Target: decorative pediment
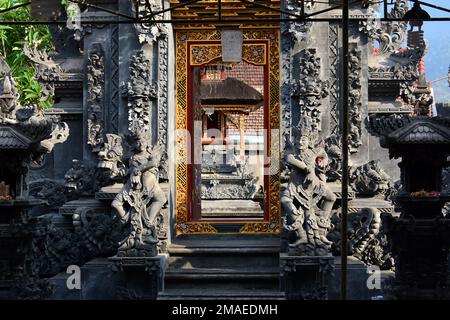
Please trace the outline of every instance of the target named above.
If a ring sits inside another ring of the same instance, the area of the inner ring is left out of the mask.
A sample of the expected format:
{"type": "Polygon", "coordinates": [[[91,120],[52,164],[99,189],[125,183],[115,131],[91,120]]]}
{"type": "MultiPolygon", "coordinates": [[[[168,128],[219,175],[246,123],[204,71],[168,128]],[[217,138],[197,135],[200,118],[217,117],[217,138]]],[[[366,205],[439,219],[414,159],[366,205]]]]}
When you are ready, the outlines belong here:
{"type": "Polygon", "coordinates": [[[389,140],[392,140],[398,143],[405,144],[450,144],[450,128],[439,125],[430,121],[422,120],[414,121],[410,123],[404,127],[400,129],[395,131],[388,136],[389,140]]]}

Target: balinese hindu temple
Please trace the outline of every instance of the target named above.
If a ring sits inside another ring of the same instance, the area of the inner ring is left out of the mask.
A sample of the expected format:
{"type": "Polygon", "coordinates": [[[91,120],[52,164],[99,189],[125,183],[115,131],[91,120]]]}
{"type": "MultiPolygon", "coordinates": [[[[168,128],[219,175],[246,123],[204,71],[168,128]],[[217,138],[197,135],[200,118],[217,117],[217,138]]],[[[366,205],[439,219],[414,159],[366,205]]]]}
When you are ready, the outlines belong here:
{"type": "Polygon", "coordinates": [[[343,27],[341,1],[262,0],[258,1],[234,0],[92,0],[84,7],[73,2],[55,19],[62,23],[49,26],[56,52],[43,52],[27,42],[22,49],[34,67],[44,94],[54,95],[54,106],[45,110],[19,104],[16,83],[6,62],[0,64],[0,298],[10,299],[340,299],[342,270],[346,271],[346,291],[349,299],[449,298],[447,255],[450,243],[449,192],[450,119],[432,114],[433,96],[426,79],[427,38],[418,21],[400,20],[413,7],[405,0],[392,0],[386,8],[389,21],[379,20],[380,1],[353,1],[348,12],[348,30],[343,27]],[[78,10],[78,23],[73,22],[67,8],[78,10]],[[348,169],[342,164],[343,150],[348,150],[348,169]],[[342,233],[342,215],[345,202],[346,232],[342,233]],[[342,192],[342,180],[349,182],[346,194],[342,192]],[[348,132],[345,149],[342,145],[343,131],[348,132]],[[348,258],[342,261],[343,240],[348,258]]]}

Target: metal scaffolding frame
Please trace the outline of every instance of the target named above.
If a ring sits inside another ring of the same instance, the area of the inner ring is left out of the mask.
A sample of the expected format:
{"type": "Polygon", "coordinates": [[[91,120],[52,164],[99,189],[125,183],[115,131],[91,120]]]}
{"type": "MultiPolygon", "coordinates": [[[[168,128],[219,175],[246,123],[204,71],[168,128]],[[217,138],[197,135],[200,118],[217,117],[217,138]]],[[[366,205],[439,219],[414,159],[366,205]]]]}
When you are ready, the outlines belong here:
{"type": "MultiPolygon", "coordinates": [[[[323,18],[317,16],[321,14],[340,9],[344,11],[345,4],[341,0],[341,4],[331,6],[328,8],[309,13],[305,13],[305,0],[301,0],[300,15],[286,10],[275,8],[259,3],[254,0],[236,0],[248,5],[248,4],[276,12],[287,17],[281,18],[262,18],[258,17],[252,20],[244,19],[228,19],[224,20],[222,16],[222,0],[217,0],[218,4],[218,19],[202,19],[202,23],[237,23],[241,24],[252,23],[271,23],[294,22],[325,22],[342,21],[344,17],[338,18],[333,18],[329,17],[323,18]]],[[[100,21],[96,20],[82,20],[80,24],[115,24],[154,23],[156,17],[167,12],[199,2],[204,0],[190,0],[152,13],[143,17],[133,16],[117,11],[93,4],[86,0],[69,0],[72,2],[107,13],[117,17],[117,19],[104,20],[100,21]]],[[[11,21],[0,20],[0,25],[65,25],[66,21],[56,20],[11,21]]],[[[389,17],[388,10],[389,5],[393,5],[393,0],[379,0],[379,4],[383,3],[384,10],[384,17],[378,19],[383,22],[388,21],[408,21],[402,18],[397,18],[389,17]]],[[[185,24],[196,22],[191,19],[156,19],[158,23],[185,24]]],[[[441,7],[428,2],[417,0],[408,0],[416,3],[448,13],[450,13],[450,8],[441,7]]],[[[31,0],[5,9],[0,9],[0,14],[33,4],[31,0]]],[[[450,21],[450,17],[433,17],[429,19],[421,19],[424,21],[450,21]]],[[[360,3],[364,0],[349,0],[347,9],[354,4],[360,3]]],[[[366,20],[363,18],[353,18],[352,16],[351,20],[356,21],[366,20]]]]}
{"type": "MultiPolygon", "coordinates": [[[[218,0],[218,19],[202,19],[201,22],[205,24],[230,23],[240,24],[302,22],[341,22],[342,29],[343,63],[342,100],[342,113],[343,117],[342,128],[342,162],[343,172],[342,176],[341,241],[341,300],[347,300],[347,228],[348,206],[348,176],[349,146],[348,142],[349,128],[348,118],[349,106],[349,22],[367,20],[362,18],[350,18],[349,9],[351,5],[362,2],[364,0],[341,0],[340,4],[310,13],[305,13],[305,0],[301,0],[300,14],[293,13],[282,9],[275,8],[249,0],[237,0],[245,4],[255,6],[280,13],[280,19],[267,18],[243,19],[222,19],[222,0],[218,0]],[[341,9],[342,18],[321,18],[317,15],[341,9]],[[282,19],[281,14],[290,17],[282,19]]],[[[190,0],[152,13],[143,17],[138,17],[137,9],[134,17],[120,12],[92,4],[85,0],[69,0],[75,3],[114,15],[118,19],[104,20],[82,20],[81,24],[115,24],[158,23],[183,24],[196,23],[191,19],[155,19],[161,14],[196,3],[203,0],[190,0]]],[[[65,21],[50,20],[44,21],[0,21],[0,25],[66,25],[65,21]]],[[[380,18],[381,22],[408,21],[407,19],[389,17],[388,9],[389,5],[393,5],[393,0],[380,0],[379,4],[383,3],[384,17],[380,18]]],[[[417,0],[408,0],[411,2],[418,3],[427,7],[450,13],[450,9],[435,5],[428,2],[417,0]]],[[[0,10],[0,14],[29,5],[33,2],[31,1],[0,10]]],[[[418,19],[424,21],[450,21],[450,17],[436,17],[427,19],[418,19]]]]}

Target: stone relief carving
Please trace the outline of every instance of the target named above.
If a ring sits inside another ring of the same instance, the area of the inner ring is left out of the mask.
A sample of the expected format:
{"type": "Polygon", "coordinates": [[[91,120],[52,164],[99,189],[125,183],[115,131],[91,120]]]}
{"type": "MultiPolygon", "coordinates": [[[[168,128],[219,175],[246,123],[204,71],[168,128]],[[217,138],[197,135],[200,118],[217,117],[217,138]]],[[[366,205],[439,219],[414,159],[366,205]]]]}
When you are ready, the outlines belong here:
{"type": "Polygon", "coordinates": [[[168,221],[166,215],[166,210],[161,210],[166,202],[166,196],[159,184],[162,175],[167,178],[167,171],[164,163],[167,159],[165,148],[167,137],[167,92],[161,92],[162,89],[167,88],[167,41],[160,46],[160,57],[161,61],[159,72],[163,78],[161,88],[151,83],[151,63],[142,49],[131,57],[129,70],[130,76],[128,83],[122,85],[122,93],[128,100],[128,128],[127,145],[131,149],[127,172],[115,169],[115,167],[126,169],[122,140],[118,135],[109,135],[103,151],[99,152],[100,160],[99,166],[103,167],[114,168],[110,173],[110,177],[115,176],[121,181],[126,176],[128,180],[112,202],[112,206],[115,210],[121,223],[129,227],[129,231],[118,245],[118,256],[153,256],[166,250],[167,243],[168,221]],[[158,143],[154,146],[151,145],[152,137],[152,99],[159,98],[158,112],[159,116],[157,138],[158,143]],[[108,152],[112,155],[111,159],[105,159],[108,152]],[[121,173],[113,174],[113,170],[121,173]]]}
{"type": "Polygon", "coordinates": [[[107,183],[106,182],[103,173],[99,172],[95,166],[85,162],[81,160],[73,159],[72,162],[73,164],[72,168],[67,171],[65,175],[65,185],[68,198],[72,200],[77,199],[81,197],[91,196],[103,186],[107,183]]]}
{"type": "MultiPolygon", "coordinates": [[[[157,40],[160,35],[167,33],[166,27],[164,24],[152,23],[140,23],[134,25],[138,34],[138,38],[140,43],[147,43],[151,44],[152,42],[157,40]]],[[[142,18],[147,17],[156,13],[163,9],[162,4],[160,0],[137,0],[137,14],[138,18],[142,18]]],[[[152,17],[156,20],[160,20],[162,16],[156,15],[152,17]]]]}
{"type": "Polygon", "coordinates": [[[98,167],[106,172],[106,175],[111,182],[123,182],[125,178],[127,169],[124,162],[124,157],[123,142],[122,137],[114,134],[106,134],[106,140],[98,153],[98,167]]]}
{"type": "Polygon", "coordinates": [[[88,103],[87,110],[87,142],[92,148],[92,152],[98,152],[100,147],[103,142],[104,121],[105,95],[105,60],[104,52],[100,44],[94,44],[89,52],[87,70],[88,103]]]}
{"type": "MultiPolygon", "coordinates": [[[[379,3],[372,3],[370,7],[368,8],[369,12],[373,18],[360,22],[360,26],[359,30],[364,32],[369,35],[369,40],[378,42],[379,54],[390,53],[401,47],[404,40],[407,28],[407,21],[397,21],[381,22],[379,19],[379,3]]],[[[394,6],[388,14],[388,18],[402,18],[408,10],[408,0],[395,0],[394,6]]]]}
{"type": "Polygon", "coordinates": [[[74,264],[80,264],[84,262],[83,252],[81,246],[77,245],[80,241],[79,235],[67,229],[58,227],[52,221],[56,215],[52,214],[47,214],[27,221],[17,226],[17,232],[29,236],[31,243],[26,243],[19,249],[20,253],[24,255],[27,263],[30,267],[32,275],[55,275],[69,265],[74,264]]]}
{"type": "MultiPolygon", "coordinates": [[[[307,40],[307,33],[311,26],[311,22],[291,22],[287,23],[281,23],[281,31],[285,36],[289,35],[289,38],[293,41],[292,45],[303,42],[307,40]]],[[[286,10],[294,14],[300,15],[302,8],[302,2],[295,0],[287,0],[285,6],[286,6],[286,10]]],[[[314,5],[314,1],[304,1],[304,9],[311,9],[314,5]]],[[[291,18],[291,16],[286,16],[287,18],[291,18]]]]}
{"type": "Polygon", "coordinates": [[[156,216],[155,221],[157,239],[158,239],[157,247],[158,253],[167,253],[168,248],[169,226],[169,220],[167,207],[167,203],[166,203],[156,216]]]}
{"type": "Polygon", "coordinates": [[[151,67],[151,63],[145,56],[144,51],[141,50],[131,57],[129,70],[130,72],[130,80],[126,85],[122,85],[122,94],[128,98],[128,112],[129,130],[132,135],[145,134],[147,135],[146,139],[151,139],[151,105],[152,107],[151,99],[155,99],[157,96],[156,86],[151,83],[151,78],[150,73],[151,67]]]}
{"type": "Polygon", "coordinates": [[[412,63],[407,65],[401,66],[402,65],[397,65],[389,67],[369,67],[369,73],[376,73],[381,74],[377,78],[385,78],[381,76],[384,72],[388,78],[392,78],[396,80],[412,81],[416,80],[419,76],[416,63],[412,63]]]}
{"type": "Polygon", "coordinates": [[[318,138],[317,127],[313,120],[303,114],[294,146],[296,152],[287,154],[285,161],[290,170],[288,183],[283,186],[281,194],[281,203],[286,214],[284,228],[290,233],[289,254],[294,255],[326,255],[329,251],[331,243],[326,236],[330,226],[331,211],[336,198],[335,194],[327,187],[325,172],[328,161],[328,157],[321,142],[318,138]]]}
{"type": "Polygon", "coordinates": [[[249,179],[245,180],[245,184],[241,186],[242,185],[226,185],[222,184],[217,180],[211,180],[210,183],[211,186],[209,187],[202,185],[201,191],[201,195],[202,199],[248,199],[253,198],[255,194],[259,191],[258,185],[256,183],[259,177],[254,177],[249,179]]]}
{"type": "Polygon", "coordinates": [[[158,85],[158,145],[163,146],[164,150],[161,160],[160,171],[160,179],[168,180],[168,161],[167,148],[168,140],[167,136],[168,124],[168,96],[169,92],[168,81],[168,61],[169,56],[168,47],[168,38],[167,34],[163,34],[158,40],[159,46],[159,62],[158,85]]]}
{"type": "MultiPolygon", "coordinates": [[[[133,107],[134,113],[130,111],[130,123],[141,116],[145,117],[144,122],[148,121],[148,126],[151,120],[150,101],[138,101],[136,94],[133,99],[133,92],[129,92],[130,87],[134,86],[137,91],[144,89],[149,90],[144,96],[154,99],[158,98],[158,119],[157,144],[164,147],[164,151],[161,159],[160,172],[161,179],[167,179],[167,152],[166,148],[167,142],[168,79],[168,31],[166,25],[155,23],[141,23],[134,25],[138,35],[139,43],[153,45],[157,42],[159,59],[158,64],[159,68],[158,73],[158,85],[150,83],[151,79],[148,73],[150,70],[150,62],[145,57],[143,51],[139,51],[132,59],[130,66],[130,81],[127,89],[124,89],[124,94],[128,94],[129,99],[134,100],[135,106],[141,104],[147,107],[140,111],[133,107]],[[145,73],[141,76],[141,80],[147,83],[144,87],[139,85],[139,73],[145,69],[145,73]],[[144,62],[143,66],[139,65],[144,62]]],[[[164,18],[164,13],[155,14],[163,9],[162,1],[158,0],[138,0],[136,6],[137,16],[141,18],[153,15],[153,19],[157,21],[164,18]]],[[[130,124],[130,129],[137,124],[130,124]]],[[[129,103],[129,110],[133,110],[132,109],[129,103]]]]}
{"type": "Polygon", "coordinates": [[[350,245],[353,251],[353,255],[357,256],[363,252],[367,245],[369,239],[375,236],[379,232],[381,223],[380,213],[377,209],[371,208],[363,208],[351,216],[351,219],[349,224],[349,235],[350,245]]]}
{"type": "MultiPolygon", "coordinates": [[[[4,280],[9,279],[13,281],[11,290],[16,298],[44,298],[50,293],[47,280],[41,280],[37,277],[53,269],[52,261],[46,257],[53,251],[57,251],[63,247],[49,226],[48,220],[41,225],[42,216],[37,217],[41,208],[35,207],[41,203],[28,194],[27,173],[29,165],[33,162],[39,165],[44,161],[44,156],[52,151],[55,144],[64,142],[68,138],[69,130],[67,124],[61,123],[58,116],[45,116],[44,112],[35,106],[22,106],[18,103],[19,93],[15,87],[16,83],[11,75],[11,68],[0,58],[0,105],[1,109],[0,120],[0,127],[2,143],[1,161],[2,165],[2,179],[9,178],[5,181],[0,182],[0,198],[4,201],[16,200],[30,207],[30,211],[23,209],[22,204],[12,203],[10,209],[3,207],[2,214],[5,209],[7,224],[3,223],[0,231],[2,238],[16,239],[10,243],[14,257],[0,261],[0,278],[4,280]],[[37,212],[31,211],[36,208],[37,212]]],[[[45,57],[40,57],[35,60],[51,63],[45,57]]],[[[37,73],[45,71],[42,66],[37,73]]],[[[69,258],[69,254],[65,253],[64,258],[69,258]]],[[[50,202],[57,199],[49,197],[50,202]]],[[[54,71],[59,68],[49,68],[54,71]]],[[[32,193],[38,191],[34,189],[32,193]]]]}
{"type": "Polygon", "coordinates": [[[29,43],[25,43],[23,47],[23,51],[26,56],[34,63],[36,71],[35,79],[41,84],[42,91],[41,92],[44,99],[45,100],[54,95],[55,85],[54,87],[54,82],[59,80],[62,72],[63,72],[62,68],[50,57],[48,53],[42,50],[37,49],[36,47],[32,47],[29,43]]]}
{"type": "Polygon", "coordinates": [[[54,285],[50,283],[48,279],[44,278],[43,279],[35,276],[31,276],[27,274],[24,270],[20,270],[14,277],[14,283],[12,289],[12,295],[14,299],[23,300],[43,300],[49,297],[53,293],[55,289],[54,285]]]}
{"type": "MultiPolygon", "coordinates": [[[[349,254],[368,265],[375,265],[384,270],[388,270],[393,268],[393,260],[389,250],[389,243],[387,242],[386,235],[383,230],[382,223],[382,215],[378,209],[374,208],[362,208],[354,212],[349,212],[348,219],[348,233],[349,254]]],[[[331,219],[333,227],[332,231],[329,233],[328,238],[333,241],[332,249],[333,255],[340,255],[341,241],[341,222],[340,213],[338,212],[333,215],[331,219]]]]}
{"type": "Polygon", "coordinates": [[[356,191],[358,195],[371,196],[378,196],[376,195],[384,196],[389,190],[391,186],[391,180],[389,176],[381,167],[379,161],[372,160],[361,166],[351,167],[349,171],[349,181],[352,188],[356,191]]]}
{"type": "Polygon", "coordinates": [[[361,95],[361,51],[355,48],[350,51],[349,64],[349,134],[349,149],[351,153],[357,152],[362,143],[361,139],[362,131],[362,114],[361,110],[362,106],[361,95]]]}
{"type": "Polygon", "coordinates": [[[41,199],[47,203],[50,208],[57,208],[64,204],[67,200],[65,187],[64,183],[49,179],[39,179],[41,180],[36,180],[29,184],[29,195],[36,198],[41,199]]]}
{"type": "Polygon", "coordinates": [[[328,81],[322,81],[320,78],[320,71],[321,67],[320,60],[317,56],[316,49],[310,48],[302,51],[299,68],[300,68],[300,79],[294,83],[292,90],[292,95],[299,98],[299,106],[302,114],[312,120],[311,129],[315,131],[321,131],[321,112],[320,107],[322,104],[322,99],[328,96],[329,92],[329,86],[328,81]]]}
{"type": "Polygon", "coordinates": [[[130,232],[119,244],[119,256],[153,256],[157,254],[157,243],[156,218],[167,200],[165,194],[159,184],[158,169],[160,162],[162,152],[161,147],[156,146],[152,147],[147,143],[145,136],[140,135],[136,137],[135,149],[130,160],[130,178],[112,202],[112,207],[116,210],[118,219],[124,224],[130,224],[130,232]]]}
{"type": "Polygon", "coordinates": [[[365,120],[366,126],[369,132],[370,133],[377,136],[384,134],[386,135],[393,132],[402,127],[413,121],[412,117],[399,114],[394,114],[388,116],[378,117],[371,115],[365,120]]]}
{"type": "Polygon", "coordinates": [[[403,64],[397,63],[395,65],[383,67],[377,67],[369,66],[369,71],[371,78],[382,79],[392,79],[409,82],[417,80],[419,77],[418,64],[420,60],[424,53],[422,49],[417,48],[415,49],[408,49],[401,51],[392,53],[389,57],[397,58],[401,59],[404,63],[403,64]]]}
{"type": "Polygon", "coordinates": [[[96,213],[92,209],[83,207],[76,210],[72,218],[75,231],[79,236],[81,241],[80,245],[82,245],[86,250],[89,257],[103,256],[107,257],[116,253],[118,245],[117,245],[123,236],[123,231],[120,225],[113,221],[113,216],[108,214],[96,213]]]}
{"type": "Polygon", "coordinates": [[[339,28],[338,24],[330,23],[329,28],[329,53],[330,69],[329,73],[330,85],[330,134],[339,134],[339,97],[340,99],[339,90],[339,75],[338,77],[339,69],[339,28]]]}
{"type": "Polygon", "coordinates": [[[328,156],[329,161],[326,173],[327,177],[327,181],[332,182],[337,181],[341,181],[342,177],[342,141],[340,136],[336,135],[331,135],[325,139],[325,150],[328,156]]]}
{"type": "Polygon", "coordinates": [[[109,112],[110,114],[109,118],[110,130],[113,133],[117,133],[119,129],[119,102],[120,96],[119,73],[119,25],[113,25],[111,32],[111,64],[110,73],[111,75],[110,104],[109,112]]]}
{"type": "MultiPolygon", "coordinates": [[[[281,113],[282,143],[281,150],[284,150],[289,142],[291,134],[290,130],[293,124],[291,123],[292,85],[293,69],[292,49],[298,44],[307,42],[308,38],[308,33],[312,24],[311,22],[291,22],[287,23],[281,23],[281,52],[282,56],[281,63],[281,77],[282,81],[281,92],[282,111],[281,113]]],[[[302,4],[305,11],[306,11],[314,7],[315,3],[314,1],[305,1],[301,2],[296,0],[290,0],[285,2],[284,9],[297,15],[300,15],[302,11],[302,4]]],[[[282,17],[288,18],[292,18],[292,16],[282,14],[282,17]]]]}

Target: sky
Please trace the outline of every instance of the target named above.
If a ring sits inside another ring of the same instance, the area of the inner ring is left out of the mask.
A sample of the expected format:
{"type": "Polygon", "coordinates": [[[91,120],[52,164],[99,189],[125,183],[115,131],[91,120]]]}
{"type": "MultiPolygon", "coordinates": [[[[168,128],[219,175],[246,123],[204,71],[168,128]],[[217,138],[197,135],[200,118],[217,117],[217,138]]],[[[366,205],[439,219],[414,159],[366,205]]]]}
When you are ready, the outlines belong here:
{"type": "MultiPolygon", "coordinates": [[[[447,75],[450,64],[450,21],[434,21],[432,22],[425,22],[423,29],[425,33],[425,38],[428,42],[429,46],[427,55],[425,57],[426,78],[429,82],[447,75]]],[[[436,102],[450,103],[450,89],[447,79],[433,84],[435,95],[436,102]]],[[[432,18],[443,17],[450,17],[450,13],[442,11],[421,5],[422,9],[428,12],[432,18]]],[[[450,0],[421,0],[446,8],[450,8],[450,0]]],[[[412,7],[412,2],[409,6],[412,7]]]]}

